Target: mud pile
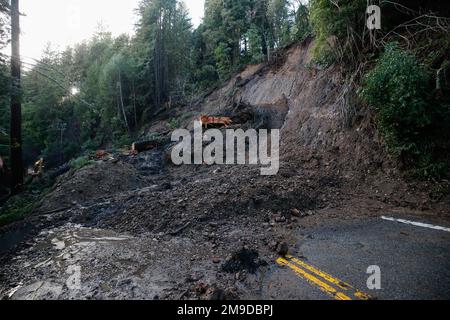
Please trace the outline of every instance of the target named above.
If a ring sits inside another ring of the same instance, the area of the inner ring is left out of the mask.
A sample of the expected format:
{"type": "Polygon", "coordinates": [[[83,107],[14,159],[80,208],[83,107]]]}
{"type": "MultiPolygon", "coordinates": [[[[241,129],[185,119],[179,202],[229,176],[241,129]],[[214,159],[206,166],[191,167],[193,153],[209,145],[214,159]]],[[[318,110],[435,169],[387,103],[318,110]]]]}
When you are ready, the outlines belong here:
{"type": "Polygon", "coordinates": [[[51,193],[45,198],[39,210],[41,212],[46,212],[60,209],[73,207],[77,205],[87,205],[101,201],[111,195],[140,188],[146,185],[144,178],[139,175],[136,168],[130,164],[119,161],[98,161],[88,166],[76,171],[72,171],[60,177],[51,193]]]}
{"type": "MultiPolygon", "coordinates": [[[[134,157],[120,157],[115,161],[101,162],[63,178],[56,188],[44,201],[41,211],[48,211],[67,206],[76,211],[70,213],[71,217],[79,216],[95,222],[94,227],[110,227],[123,232],[153,232],[165,234],[183,234],[193,229],[200,232],[207,223],[227,220],[259,225],[273,221],[273,214],[289,223],[292,211],[299,210],[302,214],[339,207],[348,216],[373,213],[381,209],[401,207],[445,213],[447,204],[438,204],[429,196],[430,184],[405,182],[387,155],[374,127],[372,114],[366,106],[350,104],[348,100],[349,90],[337,67],[321,70],[311,62],[312,39],[288,48],[269,64],[251,65],[223,86],[195,104],[194,108],[184,115],[183,125],[189,129],[200,114],[231,117],[234,121],[234,128],[281,128],[281,159],[279,175],[271,177],[261,177],[257,166],[174,166],[167,159],[167,145],[134,157]],[[91,204],[100,203],[107,199],[107,208],[95,207],[85,209],[91,204]]],[[[166,131],[168,119],[160,118],[148,128],[159,128],[159,132],[166,131]]],[[[73,223],[85,223],[84,219],[79,221],[71,219],[73,223]]]]}

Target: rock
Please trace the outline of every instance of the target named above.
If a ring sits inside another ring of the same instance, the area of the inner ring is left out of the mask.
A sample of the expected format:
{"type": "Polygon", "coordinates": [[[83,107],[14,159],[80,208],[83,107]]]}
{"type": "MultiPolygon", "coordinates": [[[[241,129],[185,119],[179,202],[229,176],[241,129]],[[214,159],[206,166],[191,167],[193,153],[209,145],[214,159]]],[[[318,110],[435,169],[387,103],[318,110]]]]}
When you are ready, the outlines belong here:
{"type": "Polygon", "coordinates": [[[299,210],[295,208],[291,210],[292,217],[293,216],[298,217],[302,217],[302,215],[300,211],[301,210],[299,210]]]}
{"type": "Polygon", "coordinates": [[[279,244],[277,249],[277,253],[281,256],[283,256],[283,257],[287,255],[289,251],[289,247],[287,243],[286,242],[282,242],[284,243],[279,244]]]}
{"type": "Polygon", "coordinates": [[[236,280],[241,281],[245,281],[247,277],[247,273],[244,269],[243,271],[241,271],[237,273],[236,272],[235,278],[236,280]]]}
{"type": "Polygon", "coordinates": [[[161,185],[163,191],[164,190],[170,190],[172,189],[172,185],[169,183],[165,183],[161,185]]]}
{"type": "Polygon", "coordinates": [[[215,264],[219,264],[221,261],[222,260],[218,257],[213,257],[212,262],[215,264]]]}
{"type": "Polygon", "coordinates": [[[202,295],[205,294],[208,288],[208,286],[201,282],[202,283],[198,283],[195,287],[195,291],[198,295],[202,295]]]}
{"type": "Polygon", "coordinates": [[[269,249],[272,251],[276,251],[279,243],[275,241],[273,241],[269,243],[269,249]]]}
{"type": "Polygon", "coordinates": [[[220,289],[215,286],[210,286],[212,287],[208,288],[205,294],[205,300],[212,301],[217,301],[224,300],[225,298],[225,294],[224,290],[220,289]]]}
{"type": "Polygon", "coordinates": [[[238,292],[237,288],[233,287],[232,287],[225,289],[224,300],[229,300],[227,301],[234,300],[238,300],[239,298],[238,292]]]}
{"type": "Polygon", "coordinates": [[[244,248],[232,254],[229,258],[228,256],[227,260],[223,263],[222,269],[224,272],[237,274],[236,273],[244,271],[247,273],[254,274],[258,270],[260,266],[264,266],[266,262],[260,259],[259,258],[259,253],[255,250],[244,248]]]}

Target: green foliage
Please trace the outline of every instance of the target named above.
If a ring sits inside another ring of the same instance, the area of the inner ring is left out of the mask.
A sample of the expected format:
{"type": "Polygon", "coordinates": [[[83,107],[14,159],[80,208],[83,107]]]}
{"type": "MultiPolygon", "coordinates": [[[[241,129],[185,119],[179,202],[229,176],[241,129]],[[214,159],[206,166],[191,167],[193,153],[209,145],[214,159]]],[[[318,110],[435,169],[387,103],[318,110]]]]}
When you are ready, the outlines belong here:
{"type": "Polygon", "coordinates": [[[124,135],[118,136],[115,139],[114,146],[117,148],[121,148],[125,146],[131,146],[134,141],[134,139],[127,134],[122,134],[124,135]]]}
{"type": "MultiPolygon", "coordinates": [[[[109,146],[120,146],[131,143],[136,132],[157,113],[170,102],[172,106],[186,105],[197,92],[208,89],[249,63],[258,63],[270,58],[274,51],[306,35],[309,25],[308,7],[285,0],[206,0],[204,22],[193,31],[187,8],[180,0],[141,0],[137,11],[139,20],[134,38],[124,35],[115,38],[101,27],[91,39],[59,52],[48,46],[40,59],[31,70],[23,71],[23,149],[26,166],[31,166],[40,156],[44,158],[47,169],[58,166],[81,154],[109,146]],[[75,87],[78,92],[74,96],[70,90],[75,87]]],[[[9,132],[9,68],[0,62],[0,129],[9,132]]],[[[9,153],[7,143],[0,142],[0,155],[6,160],[9,153]]],[[[178,128],[174,119],[170,123],[178,128]]]]}
{"type": "Polygon", "coordinates": [[[175,129],[179,129],[180,127],[180,119],[176,118],[172,118],[169,122],[168,124],[169,124],[170,129],[175,130],[175,129]]]}
{"type": "Polygon", "coordinates": [[[52,185],[54,181],[47,181],[44,179],[37,181],[33,182],[27,185],[26,188],[22,194],[11,197],[0,209],[0,227],[8,224],[13,222],[22,220],[32,213],[39,205],[44,196],[49,192],[52,185]]]}
{"type": "Polygon", "coordinates": [[[199,79],[198,84],[199,89],[203,90],[204,89],[212,87],[213,85],[217,83],[218,79],[218,73],[216,69],[213,65],[205,65],[200,68],[196,75],[196,78],[199,79]]]}
{"type": "Polygon", "coordinates": [[[79,170],[91,164],[93,163],[91,162],[87,156],[81,156],[69,162],[71,168],[75,170],[79,170]]]}
{"type": "Polygon", "coordinates": [[[22,220],[34,210],[37,202],[39,198],[35,195],[31,194],[27,194],[23,195],[15,196],[8,200],[7,204],[0,209],[0,227],[16,221],[22,220]]]}
{"type": "Polygon", "coordinates": [[[8,69],[5,65],[0,62],[0,155],[3,159],[7,159],[9,155],[9,119],[10,115],[9,100],[9,86],[8,69]]]}
{"type": "Polygon", "coordinates": [[[314,56],[318,63],[328,65],[336,59],[335,53],[330,43],[331,37],[336,37],[338,43],[344,43],[350,33],[355,32],[361,34],[365,27],[365,13],[367,6],[367,0],[347,0],[339,1],[338,5],[334,2],[327,0],[311,0],[311,23],[316,40],[316,46],[314,52],[314,56]]]}
{"type": "MultiPolygon", "coordinates": [[[[9,20],[9,1],[7,0],[0,0],[0,49],[3,49],[7,42],[7,38],[9,34],[9,28],[8,30],[9,20]]],[[[2,57],[0,53],[0,62],[2,62],[3,57],[2,57]]]]}
{"type": "MultiPolygon", "coordinates": [[[[359,62],[367,59],[372,54],[378,55],[383,48],[384,43],[391,41],[400,41],[409,46],[413,43],[416,48],[421,46],[430,48],[422,40],[431,40],[440,34],[448,40],[448,26],[446,21],[443,26],[439,20],[433,17],[441,17],[446,20],[450,13],[450,7],[444,1],[406,0],[387,1],[347,0],[332,1],[328,0],[310,0],[310,21],[315,39],[315,49],[312,55],[318,64],[328,65],[336,61],[347,65],[349,70],[359,62]],[[367,18],[366,10],[368,5],[377,5],[381,8],[382,16],[382,29],[375,31],[368,31],[366,26],[367,18]]],[[[298,18],[296,23],[302,20],[298,18]]]]}
{"type": "Polygon", "coordinates": [[[248,40],[248,52],[249,58],[251,63],[259,63],[263,61],[265,57],[262,51],[263,38],[262,37],[258,31],[258,27],[253,25],[247,32],[245,36],[248,40]]]}
{"type": "Polygon", "coordinates": [[[233,65],[232,58],[232,47],[225,43],[219,43],[217,47],[214,52],[215,54],[215,58],[217,62],[217,70],[219,74],[221,79],[225,79],[231,73],[233,65]]]}
{"type": "Polygon", "coordinates": [[[309,9],[306,5],[302,4],[300,4],[295,14],[295,23],[293,27],[293,39],[296,41],[302,41],[312,34],[312,29],[310,21],[310,14],[309,9]]]}
{"type": "MultiPolygon", "coordinates": [[[[210,0],[205,2],[205,16],[203,24],[199,28],[202,33],[202,42],[194,42],[194,50],[203,52],[201,57],[196,57],[195,63],[199,66],[207,64],[214,66],[222,79],[226,78],[232,73],[238,70],[247,63],[257,63],[270,59],[274,51],[290,44],[294,41],[303,40],[310,34],[309,11],[306,5],[288,0],[210,0]]],[[[201,38],[197,34],[195,39],[201,38]]]]}
{"type": "Polygon", "coordinates": [[[417,60],[414,54],[397,48],[395,44],[389,44],[386,49],[385,53],[381,56],[375,68],[366,75],[362,95],[367,102],[377,111],[379,129],[384,136],[390,151],[407,165],[415,167],[422,176],[441,176],[448,170],[448,165],[437,162],[438,147],[443,137],[448,136],[449,110],[448,106],[436,104],[432,96],[433,90],[428,72],[417,60]]]}
{"type": "Polygon", "coordinates": [[[140,18],[134,45],[138,51],[138,69],[140,70],[139,79],[145,102],[152,105],[156,108],[161,108],[168,101],[175,102],[184,98],[184,94],[188,87],[187,85],[190,74],[190,65],[189,56],[191,41],[191,24],[187,9],[181,1],[175,0],[143,0],[140,4],[139,12],[140,18]]]}
{"type": "Polygon", "coordinates": [[[289,16],[289,1],[285,0],[272,0],[268,2],[267,14],[269,22],[271,25],[272,38],[274,42],[274,48],[280,48],[291,43],[291,32],[292,22],[289,16]]]}

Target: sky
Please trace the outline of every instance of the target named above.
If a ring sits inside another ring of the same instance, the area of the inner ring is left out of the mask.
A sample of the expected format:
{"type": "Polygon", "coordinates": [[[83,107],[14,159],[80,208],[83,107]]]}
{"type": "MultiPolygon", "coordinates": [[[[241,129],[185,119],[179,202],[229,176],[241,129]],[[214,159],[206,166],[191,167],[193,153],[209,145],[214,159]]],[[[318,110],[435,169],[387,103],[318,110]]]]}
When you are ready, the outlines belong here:
{"type": "MultiPolygon", "coordinates": [[[[101,24],[115,36],[125,33],[133,34],[134,26],[137,21],[135,13],[139,0],[20,0],[20,11],[26,15],[21,17],[22,30],[21,49],[23,56],[38,59],[48,43],[52,43],[52,48],[62,50],[66,47],[90,38],[101,24]]],[[[203,16],[204,0],[184,0],[190,12],[194,26],[198,26],[203,16]]]]}

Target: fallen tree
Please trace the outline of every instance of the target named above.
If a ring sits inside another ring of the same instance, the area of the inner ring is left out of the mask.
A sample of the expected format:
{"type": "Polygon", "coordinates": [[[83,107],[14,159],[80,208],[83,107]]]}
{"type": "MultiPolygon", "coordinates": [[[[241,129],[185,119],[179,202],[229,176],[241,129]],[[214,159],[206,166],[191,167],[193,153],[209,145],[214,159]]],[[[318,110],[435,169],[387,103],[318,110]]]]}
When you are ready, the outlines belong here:
{"type": "Polygon", "coordinates": [[[136,142],[132,144],[132,152],[137,153],[139,153],[147,151],[152,150],[159,147],[161,144],[160,142],[153,140],[152,141],[148,141],[136,142]]]}

